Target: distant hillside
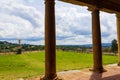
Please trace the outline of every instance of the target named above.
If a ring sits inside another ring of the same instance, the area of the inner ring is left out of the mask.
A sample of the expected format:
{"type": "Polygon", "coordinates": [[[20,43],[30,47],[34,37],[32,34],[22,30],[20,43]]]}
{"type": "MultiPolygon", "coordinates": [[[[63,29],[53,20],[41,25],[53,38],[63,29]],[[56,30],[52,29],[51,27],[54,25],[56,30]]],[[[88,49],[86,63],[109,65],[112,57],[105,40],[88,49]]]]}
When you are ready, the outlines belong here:
{"type": "MultiPolygon", "coordinates": [[[[16,52],[18,50],[19,46],[19,44],[15,43],[13,43],[5,41],[0,41],[0,52],[16,52]]],[[[26,44],[21,44],[22,48],[23,51],[27,51],[40,50],[44,50],[44,46],[40,45],[36,45],[26,44]]]]}
{"type": "MultiPolygon", "coordinates": [[[[77,46],[88,47],[92,47],[92,44],[88,44],[80,45],[76,45],[72,44],[74,45],[57,45],[60,46],[77,46]]],[[[11,45],[18,45],[18,43],[13,43],[5,41],[0,41],[0,45],[6,45],[4,44],[11,45]]],[[[102,47],[110,47],[111,45],[111,43],[102,43],[102,47]]],[[[36,46],[38,45],[25,44],[21,44],[24,46],[36,46]]]]}
{"type": "MultiPolygon", "coordinates": [[[[68,46],[77,47],[87,47],[91,48],[92,46],[92,44],[85,44],[83,45],[58,45],[56,46],[61,46],[68,47],[66,46],[70,47],[68,46]]],[[[102,43],[102,47],[110,47],[111,45],[111,43],[102,43]]]]}
{"type": "Polygon", "coordinates": [[[112,44],[110,43],[102,43],[102,47],[111,47],[112,44]]]}
{"type": "MultiPolygon", "coordinates": [[[[111,45],[111,43],[102,43],[102,47],[110,47],[111,45]]],[[[92,47],[92,44],[87,44],[83,45],[80,46],[91,47],[92,47]]]]}

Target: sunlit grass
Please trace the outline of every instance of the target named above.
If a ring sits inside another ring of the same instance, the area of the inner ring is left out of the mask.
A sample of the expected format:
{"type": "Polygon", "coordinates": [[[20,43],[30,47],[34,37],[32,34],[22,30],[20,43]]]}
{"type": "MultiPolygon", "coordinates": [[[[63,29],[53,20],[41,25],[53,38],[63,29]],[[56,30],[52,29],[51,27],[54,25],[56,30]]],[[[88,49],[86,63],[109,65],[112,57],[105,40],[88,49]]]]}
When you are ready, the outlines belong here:
{"type": "MultiPolygon", "coordinates": [[[[17,78],[26,78],[30,77],[44,74],[44,68],[45,70],[44,65],[45,61],[44,52],[37,52],[33,53],[33,52],[29,54],[13,55],[0,55],[0,80],[13,80],[17,78]]],[[[79,69],[88,68],[93,66],[93,60],[92,56],[94,55],[90,54],[86,54],[82,53],[70,52],[57,51],[57,71],[72,70],[79,69]]],[[[117,63],[117,56],[113,56],[103,55],[103,62],[105,65],[108,64],[117,63]]]]}

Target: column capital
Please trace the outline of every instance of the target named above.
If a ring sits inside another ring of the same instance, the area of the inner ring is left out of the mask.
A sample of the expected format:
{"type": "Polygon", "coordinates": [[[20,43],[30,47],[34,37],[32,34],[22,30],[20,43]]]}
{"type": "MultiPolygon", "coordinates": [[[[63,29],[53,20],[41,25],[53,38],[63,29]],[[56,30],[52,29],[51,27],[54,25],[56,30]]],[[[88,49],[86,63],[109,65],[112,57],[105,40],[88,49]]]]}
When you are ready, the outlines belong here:
{"type": "Polygon", "coordinates": [[[98,11],[102,8],[99,8],[95,6],[93,7],[88,7],[88,11],[93,11],[91,12],[98,11]]]}
{"type": "Polygon", "coordinates": [[[50,4],[55,4],[55,0],[45,0],[45,4],[49,3],[50,4]]]}
{"type": "Polygon", "coordinates": [[[100,16],[99,15],[99,8],[91,8],[90,10],[92,15],[96,16],[97,17],[96,15],[100,16]]]}

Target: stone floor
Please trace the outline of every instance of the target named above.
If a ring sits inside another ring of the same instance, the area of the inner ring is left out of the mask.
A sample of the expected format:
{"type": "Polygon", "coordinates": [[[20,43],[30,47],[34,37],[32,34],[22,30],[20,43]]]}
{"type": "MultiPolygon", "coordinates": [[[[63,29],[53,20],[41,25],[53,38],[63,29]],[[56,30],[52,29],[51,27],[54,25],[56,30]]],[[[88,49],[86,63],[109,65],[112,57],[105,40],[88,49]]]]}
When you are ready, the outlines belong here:
{"type": "MultiPolygon", "coordinates": [[[[120,67],[119,67],[115,64],[111,64],[113,65],[108,65],[103,67],[107,70],[107,72],[101,73],[94,73],[91,71],[88,70],[90,69],[78,70],[68,71],[60,72],[59,71],[58,76],[64,80],[120,80],[120,67]]],[[[34,78],[28,80],[40,80],[40,77],[36,77],[34,78]]]]}

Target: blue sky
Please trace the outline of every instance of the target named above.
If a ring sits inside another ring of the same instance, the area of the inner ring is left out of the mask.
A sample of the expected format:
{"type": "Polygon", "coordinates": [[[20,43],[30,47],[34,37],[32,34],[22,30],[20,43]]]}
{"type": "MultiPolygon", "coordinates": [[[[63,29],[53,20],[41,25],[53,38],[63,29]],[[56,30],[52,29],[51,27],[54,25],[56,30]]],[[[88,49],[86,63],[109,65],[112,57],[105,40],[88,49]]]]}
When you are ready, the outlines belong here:
{"type": "MultiPolygon", "coordinates": [[[[40,44],[44,44],[44,0],[4,0],[0,2],[0,40],[3,40],[14,41],[21,38],[23,43],[40,44]]],[[[87,10],[87,7],[79,6],[61,2],[56,0],[56,30],[57,44],[61,45],[66,44],[73,44],[77,45],[86,44],[90,44],[92,43],[91,26],[91,12],[87,10]]],[[[103,43],[107,43],[111,42],[112,39],[117,38],[116,22],[115,14],[111,14],[103,12],[101,12],[100,15],[101,24],[102,40],[103,43]]]]}

